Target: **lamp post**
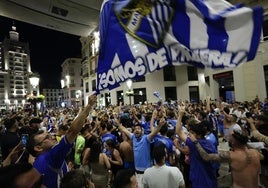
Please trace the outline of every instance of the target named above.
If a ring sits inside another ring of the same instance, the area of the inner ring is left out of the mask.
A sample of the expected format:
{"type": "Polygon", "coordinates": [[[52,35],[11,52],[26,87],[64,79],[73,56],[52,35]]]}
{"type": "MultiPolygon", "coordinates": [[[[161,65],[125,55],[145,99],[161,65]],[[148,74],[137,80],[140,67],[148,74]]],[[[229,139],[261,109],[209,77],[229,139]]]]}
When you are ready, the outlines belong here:
{"type": "Polygon", "coordinates": [[[132,80],[130,79],[126,81],[127,86],[129,90],[128,90],[127,94],[129,98],[129,103],[131,106],[131,97],[132,91],[131,90],[132,84],[132,80]]]}
{"type": "Polygon", "coordinates": [[[37,87],[39,84],[39,76],[36,74],[31,74],[29,78],[31,86],[33,87],[33,92],[32,90],[33,96],[32,104],[34,105],[34,116],[37,116],[37,98],[36,100],[37,92],[37,87]]]}
{"type": "Polygon", "coordinates": [[[15,110],[16,112],[17,110],[18,104],[18,100],[14,100],[15,110]]]}
{"type": "Polygon", "coordinates": [[[81,91],[79,90],[75,92],[77,93],[75,94],[76,96],[76,108],[78,108],[78,104],[80,101],[79,97],[80,99],[80,95],[81,91]]]}
{"type": "Polygon", "coordinates": [[[5,101],[6,106],[6,110],[9,110],[10,102],[9,98],[8,100],[7,98],[5,101]]]}
{"type": "Polygon", "coordinates": [[[142,105],[144,101],[143,100],[143,90],[142,92],[140,89],[139,94],[141,97],[141,103],[142,105]]]}

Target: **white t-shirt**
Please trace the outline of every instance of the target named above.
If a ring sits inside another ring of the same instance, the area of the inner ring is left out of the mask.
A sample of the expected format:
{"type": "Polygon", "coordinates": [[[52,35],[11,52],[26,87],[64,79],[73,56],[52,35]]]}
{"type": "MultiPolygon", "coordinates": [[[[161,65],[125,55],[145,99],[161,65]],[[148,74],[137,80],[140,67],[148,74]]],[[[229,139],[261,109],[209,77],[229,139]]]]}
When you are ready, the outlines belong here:
{"type": "Polygon", "coordinates": [[[144,185],[144,187],[153,188],[179,188],[177,187],[182,186],[185,184],[182,173],[181,172],[178,168],[179,167],[172,167],[164,165],[160,167],[153,166],[145,170],[143,177],[142,182],[144,185]]]}
{"type": "Polygon", "coordinates": [[[237,130],[242,131],[241,127],[237,124],[234,124],[228,128],[228,132],[227,135],[225,135],[227,139],[228,142],[229,140],[230,134],[234,131],[232,130],[237,130]]]}

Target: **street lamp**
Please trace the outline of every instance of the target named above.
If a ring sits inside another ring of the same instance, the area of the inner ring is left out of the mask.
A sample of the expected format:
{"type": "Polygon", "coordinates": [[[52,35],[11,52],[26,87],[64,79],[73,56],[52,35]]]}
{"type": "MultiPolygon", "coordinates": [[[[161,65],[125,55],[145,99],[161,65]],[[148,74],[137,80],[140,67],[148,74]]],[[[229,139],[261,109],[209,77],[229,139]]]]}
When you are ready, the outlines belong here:
{"type": "Polygon", "coordinates": [[[18,100],[14,100],[15,110],[16,112],[17,110],[18,104],[18,100]]]}
{"type": "Polygon", "coordinates": [[[39,84],[39,75],[35,74],[31,74],[33,75],[30,75],[29,79],[30,81],[31,86],[32,84],[33,90],[33,98],[32,103],[34,106],[34,116],[37,116],[37,98],[36,100],[37,92],[37,87],[39,84]]]}
{"type": "Polygon", "coordinates": [[[143,100],[143,90],[142,92],[140,89],[139,94],[141,97],[141,103],[142,105],[144,101],[143,100]]]}
{"type": "Polygon", "coordinates": [[[79,90],[75,92],[77,93],[75,94],[76,98],[76,108],[78,108],[78,104],[80,101],[79,97],[80,99],[80,95],[81,91],[79,90]]]}
{"type": "Polygon", "coordinates": [[[129,98],[129,103],[131,106],[131,97],[133,94],[133,92],[131,90],[132,84],[132,80],[130,79],[126,81],[127,86],[129,90],[128,89],[127,95],[129,98]]]}
{"type": "Polygon", "coordinates": [[[9,110],[10,102],[10,100],[9,99],[5,99],[6,109],[7,110],[9,110]]]}

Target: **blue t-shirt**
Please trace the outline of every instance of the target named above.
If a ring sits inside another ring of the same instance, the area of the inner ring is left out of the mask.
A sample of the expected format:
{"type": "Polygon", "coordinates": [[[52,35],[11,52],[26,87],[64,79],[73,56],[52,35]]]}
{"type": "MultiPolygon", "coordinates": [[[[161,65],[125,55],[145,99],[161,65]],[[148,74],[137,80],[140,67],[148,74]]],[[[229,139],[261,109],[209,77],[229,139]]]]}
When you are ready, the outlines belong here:
{"type": "Polygon", "coordinates": [[[119,144],[117,142],[117,138],[114,134],[110,133],[104,133],[106,134],[102,135],[101,139],[102,143],[104,143],[108,140],[110,139],[113,140],[115,145],[119,144]]]}
{"type": "Polygon", "coordinates": [[[214,134],[213,133],[209,133],[211,134],[205,135],[206,140],[210,141],[214,146],[217,151],[217,147],[218,145],[217,140],[214,134]]]}
{"type": "MultiPolygon", "coordinates": [[[[209,134],[205,136],[206,140],[210,141],[214,146],[216,151],[218,152],[218,143],[216,138],[214,134],[212,133],[209,134]]],[[[220,162],[214,162],[213,164],[216,169],[219,169],[220,167],[220,162]]]]}
{"type": "Polygon", "coordinates": [[[167,121],[170,126],[169,125],[169,130],[174,130],[176,126],[177,122],[177,120],[175,119],[167,119],[167,121]]]}
{"type": "Polygon", "coordinates": [[[137,139],[133,133],[131,135],[131,139],[133,142],[134,159],[135,169],[139,171],[144,171],[148,168],[151,167],[151,163],[150,148],[150,144],[151,144],[149,140],[148,135],[142,135],[142,136],[138,138],[137,139]]]}
{"type": "Polygon", "coordinates": [[[109,156],[110,157],[111,157],[111,153],[107,150],[106,151],[105,145],[104,145],[107,140],[113,140],[115,145],[118,145],[117,138],[114,134],[110,133],[104,133],[106,134],[102,135],[101,139],[102,145],[102,152],[109,156]]]}
{"type": "MultiPolygon", "coordinates": [[[[189,137],[186,140],[186,146],[187,144],[190,150],[190,179],[192,183],[192,188],[216,188],[217,186],[217,182],[216,169],[212,162],[207,162],[202,159],[199,153],[196,148],[195,144],[191,141],[189,137]]],[[[198,142],[207,153],[217,153],[215,149],[215,148],[211,142],[205,139],[199,139],[198,142]]]]}
{"type": "Polygon", "coordinates": [[[150,122],[142,122],[141,124],[144,131],[145,132],[143,133],[147,135],[151,133],[150,124],[150,122]]]}
{"type": "MultiPolygon", "coordinates": [[[[159,134],[157,134],[154,138],[154,147],[160,144],[160,143],[164,144],[168,155],[169,156],[173,153],[173,142],[170,138],[163,136],[159,134]]],[[[171,166],[170,161],[169,163],[169,158],[168,156],[166,159],[166,165],[171,166]]]]}
{"type": "Polygon", "coordinates": [[[57,145],[56,145],[48,151],[42,154],[36,158],[33,164],[34,168],[38,169],[37,170],[40,174],[44,174],[44,178],[43,182],[46,187],[51,188],[55,188],[59,187],[60,180],[67,172],[68,171],[67,166],[65,159],[67,155],[72,148],[74,144],[70,144],[67,140],[65,135],[57,145]]]}

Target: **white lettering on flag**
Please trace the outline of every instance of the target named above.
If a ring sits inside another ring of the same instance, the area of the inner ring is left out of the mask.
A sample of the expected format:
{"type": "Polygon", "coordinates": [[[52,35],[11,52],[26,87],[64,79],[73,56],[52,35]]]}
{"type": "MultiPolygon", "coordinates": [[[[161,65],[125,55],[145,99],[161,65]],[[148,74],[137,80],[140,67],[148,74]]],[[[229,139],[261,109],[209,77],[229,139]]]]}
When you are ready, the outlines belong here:
{"type": "Polygon", "coordinates": [[[263,8],[259,7],[247,8],[240,5],[235,6],[223,0],[195,0],[155,1],[152,4],[151,1],[133,0],[122,1],[114,0],[105,0],[102,5],[100,17],[100,37],[101,41],[98,61],[97,92],[106,88],[111,89],[118,87],[120,83],[130,79],[136,79],[147,74],[159,70],[168,65],[173,65],[178,66],[182,64],[187,63],[204,68],[222,68],[235,67],[242,63],[252,60],[256,55],[261,36],[263,15],[263,8]]]}

